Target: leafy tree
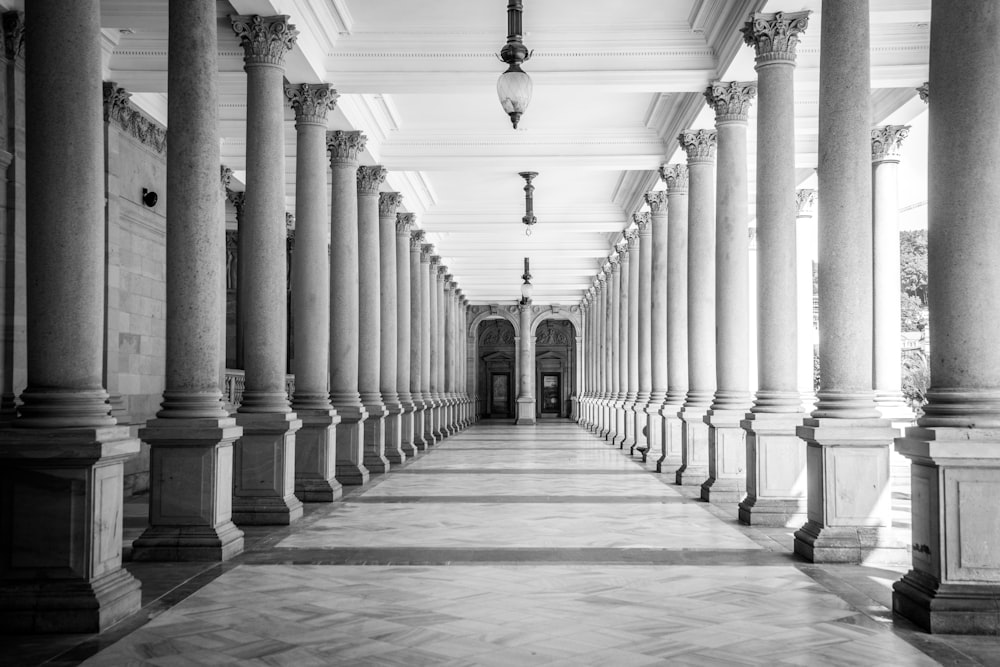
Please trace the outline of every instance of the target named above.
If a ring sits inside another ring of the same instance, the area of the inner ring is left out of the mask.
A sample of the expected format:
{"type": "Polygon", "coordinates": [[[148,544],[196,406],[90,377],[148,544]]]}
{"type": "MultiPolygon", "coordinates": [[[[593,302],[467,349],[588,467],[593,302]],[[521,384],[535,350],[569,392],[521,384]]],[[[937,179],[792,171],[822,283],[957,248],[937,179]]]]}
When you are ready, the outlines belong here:
{"type": "Polygon", "coordinates": [[[904,231],[900,233],[900,272],[902,292],[919,302],[919,307],[927,308],[927,288],[928,280],[927,257],[927,230],[918,230],[904,231]]]}
{"type": "Polygon", "coordinates": [[[906,293],[901,293],[901,307],[902,331],[907,332],[916,332],[925,330],[928,323],[928,313],[926,308],[922,306],[918,299],[906,293]]]}

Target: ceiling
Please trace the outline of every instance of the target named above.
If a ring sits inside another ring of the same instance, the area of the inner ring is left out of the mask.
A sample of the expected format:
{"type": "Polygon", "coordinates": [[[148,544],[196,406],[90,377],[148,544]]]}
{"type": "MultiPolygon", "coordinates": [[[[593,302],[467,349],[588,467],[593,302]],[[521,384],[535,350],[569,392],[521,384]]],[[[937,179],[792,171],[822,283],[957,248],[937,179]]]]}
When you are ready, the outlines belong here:
{"type": "MultiPolygon", "coordinates": [[[[713,126],[713,116],[701,95],[710,80],[754,79],[752,48],[744,45],[739,29],[752,11],[814,11],[801,42],[796,71],[796,163],[802,183],[809,185],[816,163],[820,0],[619,0],[524,0],[524,42],[535,53],[524,67],[534,81],[534,97],[515,132],[496,98],[495,84],[505,66],[495,57],[506,40],[506,0],[219,0],[220,123],[223,162],[245,176],[245,85],[243,52],[226,18],[228,14],[288,14],[301,35],[287,59],[286,78],[291,83],[331,82],[341,95],[329,129],[358,129],[369,137],[363,164],[382,164],[390,170],[384,189],[404,193],[403,209],[413,213],[471,303],[513,303],[518,297],[524,256],[530,257],[536,304],[577,304],[649,189],[663,189],[654,172],[661,163],[681,160],[675,138],[681,129],[713,126]],[[536,171],[534,205],[538,223],[526,237],[522,171],[536,171]]],[[[875,0],[872,4],[872,123],[907,121],[925,109],[913,89],[927,79],[930,0],[875,0]]],[[[133,93],[133,102],[166,125],[167,0],[101,0],[106,56],[106,77],[133,93]]],[[[289,108],[286,126],[287,208],[294,213],[295,133],[289,108]]],[[[755,159],[755,111],[749,121],[751,194],[755,159]]],[[[754,201],[748,205],[748,224],[752,224],[754,201]]],[[[6,1],[15,8],[26,0],[6,1]]]]}

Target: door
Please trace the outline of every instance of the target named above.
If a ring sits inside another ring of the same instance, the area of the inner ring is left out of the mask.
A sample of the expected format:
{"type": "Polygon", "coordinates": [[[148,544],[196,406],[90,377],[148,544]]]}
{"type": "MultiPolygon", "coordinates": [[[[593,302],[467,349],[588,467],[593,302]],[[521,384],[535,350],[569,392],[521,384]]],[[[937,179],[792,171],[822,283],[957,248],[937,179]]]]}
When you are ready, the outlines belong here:
{"type": "Polygon", "coordinates": [[[510,416],[510,373],[491,373],[490,408],[490,413],[491,417],[506,417],[510,416]]]}
{"type": "Polygon", "coordinates": [[[542,373],[542,397],[541,413],[553,413],[557,415],[560,413],[561,391],[561,373],[542,373]]]}

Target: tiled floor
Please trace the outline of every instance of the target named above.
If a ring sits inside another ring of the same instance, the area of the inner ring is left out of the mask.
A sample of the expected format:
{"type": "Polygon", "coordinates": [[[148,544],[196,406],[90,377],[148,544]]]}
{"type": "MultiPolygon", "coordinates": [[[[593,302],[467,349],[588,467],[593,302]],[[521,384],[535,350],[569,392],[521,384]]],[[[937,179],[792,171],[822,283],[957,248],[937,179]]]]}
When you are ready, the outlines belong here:
{"type": "MultiPolygon", "coordinates": [[[[890,585],[906,568],[809,565],[789,554],[791,529],[756,529],[737,524],[734,506],[711,506],[694,499],[695,489],[673,486],[671,474],[659,475],[573,424],[550,422],[531,427],[479,423],[334,504],[312,505],[296,527],[247,530],[247,553],[224,565],[128,565],[144,583],[144,612],[101,637],[24,638],[0,652],[0,664],[105,665],[955,665],[999,664],[1000,650],[995,639],[925,635],[889,612],[890,585]]],[[[897,495],[901,531],[905,531],[905,487],[897,495]]]]}

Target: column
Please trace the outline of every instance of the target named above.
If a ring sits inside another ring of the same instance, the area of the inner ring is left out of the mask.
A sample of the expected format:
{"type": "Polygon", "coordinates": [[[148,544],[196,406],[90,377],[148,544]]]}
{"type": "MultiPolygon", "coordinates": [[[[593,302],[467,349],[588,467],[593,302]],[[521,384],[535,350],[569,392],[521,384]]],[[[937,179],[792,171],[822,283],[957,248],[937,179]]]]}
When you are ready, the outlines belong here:
{"type": "MultiPolygon", "coordinates": [[[[391,464],[401,464],[406,458],[404,447],[404,407],[401,401],[397,383],[399,371],[399,347],[400,323],[398,319],[399,309],[399,298],[397,292],[397,217],[396,210],[402,199],[402,194],[394,192],[381,192],[379,196],[378,206],[379,214],[379,263],[380,271],[379,292],[380,314],[380,389],[387,414],[385,418],[385,455],[391,464]]],[[[412,433],[408,439],[412,443],[412,433]]]]}
{"type": "Polygon", "coordinates": [[[638,228],[640,250],[639,254],[638,295],[638,389],[634,411],[635,427],[635,450],[639,451],[645,461],[649,449],[648,428],[648,416],[646,412],[652,387],[651,375],[652,371],[651,348],[652,241],[651,212],[642,212],[632,216],[638,228]]]}
{"type": "Polygon", "coordinates": [[[613,443],[619,432],[618,411],[618,396],[620,389],[620,297],[621,274],[620,257],[615,251],[608,259],[610,266],[608,310],[607,318],[609,329],[608,333],[610,349],[607,360],[609,364],[608,370],[609,382],[608,407],[608,431],[605,437],[613,443]]]}
{"type": "Polygon", "coordinates": [[[240,234],[253,261],[245,262],[246,299],[244,343],[245,385],[243,400],[236,419],[244,432],[234,451],[233,520],[240,524],[288,524],[302,516],[302,504],[294,494],[295,434],[303,424],[290,408],[286,388],[287,352],[287,259],[285,213],[283,55],[292,48],[298,33],[285,16],[253,16],[230,16],[234,31],[243,46],[247,79],[247,168],[246,201],[240,234]]]}
{"type": "Polygon", "coordinates": [[[342,419],[336,428],[337,451],[336,478],[342,485],[361,485],[367,483],[370,473],[363,461],[367,411],[362,403],[359,391],[359,301],[358,260],[359,242],[357,180],[358,156],[365,149],[366,137],[360,132],[333,131],[326,134],[332,174],[331,206],[330,285],[330,400],[342,419]]]}
{"type": "Polygon", "coordinates": [[[516,425],[532,425],[536,424],[535,405],[535,399],[533,395],[534,355],[534,337],[531,332],[531,299],[523,299],[519,305],[519,343],[518,355],[519,391],[517,399],[517,410],[516,425]]]}
{"type": "Polygon", "coordinates": [[[627,323],[628,338],[627,343],[627,392],[625,401],[626,437],[623,447],[628,446],[631,452],[636,443],[636,424],[635,413],[639,383],[639,328],[638,323],[639,301],[639,266],[640,262],[639,233],[637,228],[630,227],[623,232],[627,246],[626,254],[627,262],[623,267],[628,266],[627,323]]]}
{"type": "Polygon", "coordinates": [[[661,457],[657,462],[657,472],[662,472],[670,453],[669,466],[683,464],[683,422],[679,415],[687,396],[688,386],[688,321],[687,317],[688,197],[689,173],[685,164],[672,164],[661,167],[660,174],[667,187],[668,226],[667,243],[667,355],[668,387],[661,411],[663,447],[661,457]]]}
{"type": "MultiPolygon", "coordinates": [[[[0,618],[6,633],[58,632],[63,633],[99,632],[140,609],[140,585],[121,565],[123,460],[139,450],[139,442],[111,416],[107,392],[102,385],[104,318],[104,189],[100,11],[98,0],[64,3],[53,0],[37,0],[25,6],[25,24],[32,26],[27,40],[25,97],[26,119],[26,189],[43,195],[58,184],[58,196],[28,196],[26,206],[27,384],[17,418],[0,431],[0,522],[5,533],[0,545],[0,618]]],[[[201,202],[214,214],[217,195],[218,153],[201,202]]],[[[218,404],[217,368],[213,363],[198,378],[214,385],[218,404]]],[[[204,12],[195,12],[193,31],[206,34],[204,12]]],[[[204,326],[216,334],[217,319],[212,312],[204,326]]],[[[218,282],[212,281],[204,288],[214,296],[218,282]]],[[[209,246],[212,262],[218,257],[218,246],[209,246]]],[[[216,338],[211,338],[209,355],[216,350],[216,338]]],[[[226,417],[217,407],[214,418],[226,417]]]]}
{"type": "Polygon", "coordinates": [[[678,139],[688,158],[689,189],[688,232],[688,367],[689,387],[684,405],[678,414],[682,422],[682,465],[676,472],[676,483],[683,485],[700,485],[708,478],[709,428],[703,419],[712,404],[716,383],[715,334],[715,177],[716,132],[711,130],[685,130],[678,139]]]}
{"type": "Polygon", "coordinates": [[[804,517],[805,486],[805,451],[795,432],[803,416],[797,368],[798,351],[796,265],[796,185],[794,107],[794,72],[798,37],[807,28],[809,12],[754,14],[742,30],[746,42],[755,48],[758,77],[756,230],[757,286],[757,324],[758,388],[752,409],[746,414],[743,425],[747,433],[747,498],[740,504],[739,517],[743,523],[766,525],[798,525],[804,517]]]}
{"type": "Polygon", "coordinates": [[[877,406],[883,418],[890,419],[900,428],[910,425],[915,415],[902,396],[900,266],[900,249],[898,215],[898,167],[902,142],[909,133],[909,125],[887,125],[872,129],[873,233],[873,384],[877,406]]]}
{"type": "MultiPolygon", "coordinates": [[[[429,414],[426,406],[427,397],[423,389],[423,336],[422,323],[427,305],[423,299],[422,284],[424,272],[421,263],[421,251],[425,236],[423,230],[415,229],[411,231],[409,243],[410,279],[410,389],[414,404],[414,446],[419,450],[423,451],[434,442],[427,439],[429,414]]],[[[404,214],[410,224],[414,224],[414,214],[404,214]]]]}
{"type": "Polygon", "coordinates": [[[817,258],[817,231],[814,213],[817,192],[813,189],[797,189],[796,194],[796,265],[798,346],[797,361],[798,389],[801,396],[804,410],[811,413],[815,400],[814,373],[813,375],[815,341],[813,315],[813,265],[817,258]]]}
{"type": "Polygon", "coordinates": [[[295,387],[291,405],[304,425],[296,435],[295,460],[295,493],[300,500],[308,502],[330,502],[342,496],[342,486],[336,479],[336,426],[341,420],[331,403],[328,378],[330,343],[330,262],[327,249],[328,224],[326,134],[327,112],[334,107],[338,95],[329,84],[288,84],[285,93],[294,111],[297,136],[296,159],[296,244],[292,265],[293,335],[295,354],[294,363],[295,387]]]}
{"type": "Polygon", "coordinates": [[[893,611],[931,632],[997,635],[1000,630],[995,604],[1000,592],[1000,533],[997,529],[996,500],[1000,493],[1000,349],[996,344],[995,318],[987,315],[1000,306],[1000,266],[997,262],[1000,232],[996,224],[1000,176],[1000,115],[1000,89],[994,84],[1000,66],[1000,20],[994,4],[983,0],[958,4],[933,0],[932,9],[935,21],[931,37],[930,78],[935,89],[930,100],[928,257],[931,349],[931,381],[923,416],[896,443],[897,450],[912,461],[912,569],[894,586],[893,611]]]}
{"type": "Polygon", "coordinates": [[[606,406],[609,389],[608,365],[606,360],[609,353],[608,301],[609,289],[609,267],[605,261],[598,276],[597,347],[597,374],[599,386],[599,391],[597,403],[598,417],[595,432],[603,438],[607,429],[607,413],[606,406]]]}
{"type": "Polygon", "coordinates": [[[858,562],[872,558],[899,557],[904,545],[891,543],[888,532],[891,525],[889,447],[894,433],[888,421],[880,418],[872,389],[872,285],[871,166],[869,2],[862,0],[850,3],[823,1],[822,10],[819,109],[819,257],[819,308],[821,385],[815,410],[797,431],[807,444],[808,503],[806,524],[795,533],[795,552],[812,562],[858,562]]]}
{"type": "Polygon", "coordinates": [[[418,451],[415,413],[417,409],[411,385],[412,378],[411,367],[413,360],[412,354],[411,319],[411,231],[415,215],[411,213],[396,212],[395,230],[397,315],[396,320],[397,367],[396,384],[402,407],[402,434],[401,443],[405,456],[414,457],[418,451]]]}
{"type": "Polygon", "coordinates": [[[650,380],[651,386],[650,397],[646,406],[647,422],[647,451],[643,453],[643,462],[650,451],[660,452],[660,457],[672,465],[679,465],[681,461],[680,450],[668,453],[664,448],[663,427],[661,412],[667,389],[667,314],[666,309],[668,224],[667,213],[667,193],[663,191],[645,193],[645,201],[650,208],[651,232],[649,249],[650,261],[650,354],[651,366],[650,380]]]}
{"type": "Polygon", "coordinates": [[[580,395],[578,424],[585,427],[589,425],[590,370],[589,365],[591,341],[590,329],[591,303],[589,287],[581,301],[581,314],[582,330],[580,334],[582,338],[582,391],[580,395]]]}
{"type": "Polygon", "coordinates": [[[459,428],[463,429],[471,425],[471,415],[469,411],[470,398],[468,393],[467,370],[466,337],[468,302],[461,289],[457,290],[456,317],[455,331],[456,335],[456,388],[460,402],[460,421],[459,428]]]}
{"type": "Polygon", "coordinates": [[[443,274],[441,272],[441,257],[433,254],[429,267],[430,273],[428,281],[428,287],[430,291],[430,335],[429,340],[431,347],[430,359],[431,389],[436,405],[434,410],[433,433],[438,441],[443,440],[449,435],[445,426],[446,410],[442,372],[444,361],[441,342],[443,338],[442,315],[443,302],[442,295],[443,274]]]}
{"type": "Polygon", "coordinates": [[[712,405],[705,419],[709,427],[709,477],[702,485],[701,498],[711,502],[740,502],[746,494],[746,435],[740,424],[751,403],[749,388],[749,264],[747,150],[747,121],[750,104],[757,91],[755,82],[734,82],[713,82],[704,95],[716,114],[717,153],[716,240],[716,391],[712,405]]]}
{"type": "Polygon", "coordinates": [[[619,326],[617,347],[619,351],[618,367],[619,381],[618,392],[616,396],[616,436],[613,443],[621,449],[628,440],[631,433],[629,426],[634,427],[634,422],[627,419],[626,401],[628,397],[629,375],[629,299],[630,284],[629,280],[630,262],[627,236],[615,245],[620,261],[619,313],[618,318],[619,326]]]}
{"type": "Polygon", "coordinates": [[[422,364],[421,371],[425,404],[427,405],[427,417],[425,421],[425,438],[430,446],[441,441],[439,430],[440,401],[437,395],[434,367],[436,359],[436,347],[432,341],[435,330],[434,303],[433,299],[436,267],[433,245],[424,243],[422,247],[421,263],[422,329],[421,339],[422,345],[422,364]]]}
{"type": "Polygon", "coordinates": [[[390,464],[385,454],[387,412],[380,390],[381,311],[380,302],[380,264],[378,208],[379,188],[384,181],[387,171],[383,166],[359,166],[356,174],[358,205],[358,230],[359,350],[358,385],[362,403],[368,415],[364,431],[364,465],[372,473],[388,472],[390,464]]]}
{"type": "Polygon", "coordinates": [[[442,305],[440,317],[442,325],[442,333],[440,337],[440,343],[442,348],[441,359],[441,385],[446,403],[445,416],[442,428],[450,435],[455,434],[455,404],[453,379],[454,353],[453,349],[454,339],[453,327],[454,323],[454,315],[452,309],[452,304],[454,296],[454,284],[452,280],[452,275],[447,273],[447,267],[440,267],[443,279],[442,288],[442,305]]]}

